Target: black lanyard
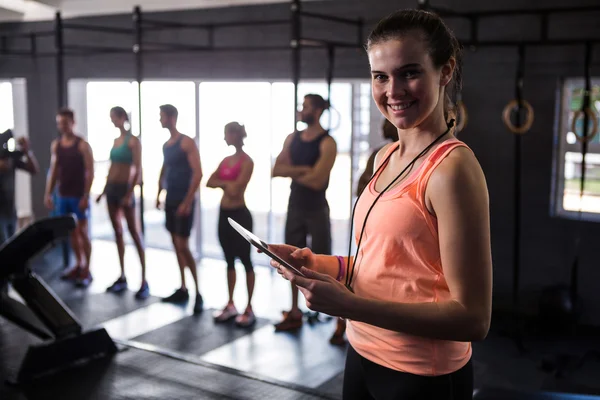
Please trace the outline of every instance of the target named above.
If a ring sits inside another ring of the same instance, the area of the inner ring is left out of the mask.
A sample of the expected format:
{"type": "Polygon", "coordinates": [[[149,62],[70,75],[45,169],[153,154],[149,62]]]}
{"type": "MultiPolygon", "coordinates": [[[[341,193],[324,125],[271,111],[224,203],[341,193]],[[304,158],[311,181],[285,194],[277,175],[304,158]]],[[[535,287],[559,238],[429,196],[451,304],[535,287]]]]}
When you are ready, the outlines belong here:
{"type": "Polygon", "coordinates": [[[345,285],[349,290],[353,292],[352,286],[352,280],[354,276],[355,266],[364,232],[367,220],[375,204],[384,193],[410,168],[415,162],[432,148],[432,146],[448,133],[455,123],[453,119],[448,123],[448,127],[446,131],[440,135],[420,153],[398,174],[396,178],[389,183],[378,195],[370,207],[365,217],[361,230],[354,259],[354,262],[351,263],[351,257],[352,235],[353,231],[355,210],[360,196],[366,190],[373,179],[387,163],[396,150],[392,151],[373,174],[367,183],[364,190],[359,195],[353,207],[351,218],[350,240],[348,250],[348,268],[346,272],[345,285]]]}

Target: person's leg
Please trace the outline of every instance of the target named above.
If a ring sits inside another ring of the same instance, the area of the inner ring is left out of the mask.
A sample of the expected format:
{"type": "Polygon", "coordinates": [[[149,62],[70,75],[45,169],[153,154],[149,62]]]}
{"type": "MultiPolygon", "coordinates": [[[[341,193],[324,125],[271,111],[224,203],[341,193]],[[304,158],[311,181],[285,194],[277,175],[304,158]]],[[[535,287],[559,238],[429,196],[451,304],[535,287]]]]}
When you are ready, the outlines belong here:
{"type": "Polygon", "coordinates": [[[75,213],[78,219],[76,231],[78,232],[81,248],[81,252],[84,259],[82,269],[80,273],[80,277],[77,282],[78,286],[88,287],[93,278],[92,277],[90,269],[91,259],[91,238],[90,238],[88,222],[89,218],[89,207],[82,211],[79,206],[80,199],[74,199],[72,206],[75,208],[75,213]]]}
{"type": "Polygon", "coordinates": [[[119,277],[111,286],[107,288],[107,291],[117,293],[121,292],[127,289],[127,282],[125,274],[124,261],[124,257],[125,247],[123,237],[123,230],[121,220],[122,212],[118,204],[107,197],[107,204],[110,218],[114,231],[119,260],[121,273],[119,277]]]}
{"type": "MultiPolygon", "coordinates": [[[[71,231],[69,237],[71,246],[75,259],[75,265],[66,269],[60,278],[77,280],[83,267],[83,253],[81,247],[79,235],[76,228],[71,231]]],[[[66,197],[56,196],[57,204],[57,209],[58,215],[63,216],[73,214],[75,214],[77,219],[76,209],[73,205],[75,199],[66,197]]]]}
{"type": "Polygon", "coordinates": [[[82,254],[84,258],[84,265],[80,273],[80,276],[77,282],[77,285],[83,287],[88,287],[92,280],[93,280],[90,268],[91,258],[91,240],[89,234],[88,223],[88,219],[86,218],[78,221],[76,229],[78,233],[80,239],[82,254]]]}
{"type": "MultiPolygon", "coordinates": [[[[301,248],[306,247],[306,238],[307,232],[305,222],[304,224],[303,210],[299,210],[292,207],[288,207],[285,230],[285,243],[291,245],[301,248]]],[[[299,329],[302,325],[302,313],[298,305],[298,298],[299,290],[295,285],[291,284],[292,300],[292,309],[288,312],[284,312],[284,318],[282,321],[275,325],[276,331],[286,331],[299,329]]]]}
{"type": "MultiPolygon", "coordinates": [[[[173,238],[178,254],[178,259],[180,262],[182,277],[182,284],[185,285],[184,271],[186,266],[189,268],[193,278],[196,291],[196,295],[194,309],[194,313],[200,313],[203,309],[203,300],[200,294],[198,280],[196,263],[190,250],[189,245],[189,239],[193,225],[194,209],[194,204],[192,204],[190,215],[184,216],[174,215],[173,222],[173,238]]],[[[189,298],[188,292],[186,289],[187,298],[189,298]]],[[[176,213],[176,207],[174,211],[176,213]]]]}
{"type": "Polygon", "coordinates": [[[79,209],[79,199],[72,197],[64,197],[60,198],[61,208],[61,215],[74,214],[77,219],[77,223],[71,234],[71,246],[73,249],[73,253],[75,256],[75,265],[78,271],[79,271],[75,279],[78,279],[85,270],[85,254],[83,249],[83,245],[79,231],[81,224],[79,209]]]}
{"type": "MultiPolygon", "coordinates": [[[[307,219],[308,231],[312,241],[311,246],[312,251],[317,254],[332,254],[332,240],[331,235],[330,212],[329,206],[327,205],[321,209],[311,213],[307,219]]],[[[335,330],[329,341],[334,345],[344,345],[346,342],[344,335],[346,327],[346,321],[341,318],[337,318],[335,330]]]]}
{"type": "Polygon", "coordinates": [[[231,216],[228,210],[220,209],[218,224],[218,236],[219,242],[222,248],[224,257],[226,262],[226,268],[228,291],[228,301],[224,308],[215,312],[213,315],[215,322],[223,322],[228,321],[238,315],[238,312],[234,304],[233,298],[236,282],[235,257],[231,240],[231,236],[228,227],[230,227],[227,218],[231,216]]]}
{"type": "Polygon", "coordinates": [[[227,210],[220,209],[218,224],[218,236],[219,242],[222,248],[227,267],[228,298],[228,305],[233,305],[233,298],[236,282],[235,259],[235,255],[232,240],[232,236],[229,228],[231,228],[227,220],[229,216],[233,218],[227,210]]]}
{"type": "Polygon", "coordinates": [[[375,400],[371,395],[368,390],[365,377],[365,372],[362,365],[362,359],[350,345],[347,352],[344,372],[343,389],[343,393],[342,398],[345,400],[375,400]]]}
{"type": "MultiPolygon", "coordinates": [[[[246,327],[255,323],[256,319],[252,309],[252,300],[255,282],[255,276],[254,269],[251,257],[251,250],[250,245],[247,241],[243,240],[238,242],[238,253],[241,261],[244,266],[246,277],[246,282],[248,297],[247,306],[243,314],[239,315],[236,319],[237,326],[246,327]]],[[[252,216],[247,207],[245,207],[239,210],[238,222],[245,228],[252,232],[253,229],[253,223],[252,216]]]]}
{"type": "Polygon", "coordinates": [[[175,238],[176,242],[178,242],[178,246],[181,256],[182,261],[184,264],[184,269],[186,265],[191,272],[195,287],[196,291],[195,304],[194,308],[194,312],[197,313],[201,312],[203,308],[203,301],[202,297],[200,293],[198,279],[196,262],[195,261],[189,247],[189,236],[182,236],[176,235],[175,238]]]}
{"type": "MultiPolygon", "coordinates": [[[[255,280],[255,276],[254,269],[251,257],[251,244],[238,235],[237,236],[239,247],[238,251],[240,259],[245,269],[248,298],[247,309],[251,309],[251,304],[254,290],[255,280]]],[[[239,223],[245,228],[250,231],[253,231],[253,218],[248,208],[244,206],[243,208],[239,210],[239,223]]]]}
{"type": "Polygon", "coordinates": [[[194,309],[194,313],[199,313],[203,311],[203,300],[200,291],[196,262],[191,252],[189,245],[189,240],[193,224],[195,204],[193,202],[191,209],[190,214],[185,216],[178,216],[176,225],[177,239],[179,243],[179,247],[185,264],[190,270],[195,285],[196,293],[194,309]]]}
{"type": "Polygon", "coordinates": [[[329,206],[326,206],[321,209],[307,213],[306,222],[308,235],[312,238],[311,249],[314,254],[320,254],[331,255],[332,251],[332,244],[330,220],[330,213],[329,206]]]}
{"type": "Polygon", "coordinates": [[[175,216],[176,208],[170,205],[165,205],[165,228],[169,231],[178,263],[181,280],[181,286],[171,295],[162,299],[163,302],[184,303],[190,300],[185,281],[185,260],[179,248],[179,243],[176,234],[176,221],[175,216]]]}
{"type": "Polygon", "coordinates": [[[135,212],[135,204],[132,199],[132,204],[123,208],[129,231],[139,256],[141,267],[141,275],[142,281],[140,289],[136,294],[136,297],[141,298],[149,297],[149,288],[146,277],[146,271],[145,252],[143,240],[138,228],[135,212]]]}
{"type": "Polygon", "coordinates": [[[250,254],[246,254],[240,259],[244,267],[246,275],[246,283],[248,296],[247,309],[251,309],[251,306],[254,289],[255,283],[255,276],[254,269],[250,254]]]}

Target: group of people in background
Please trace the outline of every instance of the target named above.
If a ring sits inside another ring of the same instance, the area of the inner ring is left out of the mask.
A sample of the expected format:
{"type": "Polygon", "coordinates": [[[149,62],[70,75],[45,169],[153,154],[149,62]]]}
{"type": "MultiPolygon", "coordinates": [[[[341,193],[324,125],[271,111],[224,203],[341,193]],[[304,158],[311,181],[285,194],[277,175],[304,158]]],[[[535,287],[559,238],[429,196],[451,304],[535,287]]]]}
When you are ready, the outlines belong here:
{"type": "MultiPolygon", "coordinates": [[[[271,264],[292,286],[292,307],[275,326],[278,331],[299,329],[303,322],[297,295],[301,290],[310,309],[340,318],[332,342],[340,342],[345,331],[349,344],[346,358],[343,399],[439,398],[470,399],[473,393],[472,341],[484,340],[488,332],[491,318],[492,270],[489,201],[485,176],[473,152],[453,135],[455,114],[450,96],[454,88],[460,88],[461,46],[452,32],[437,15],[423,10],[401,10],[381,20],[370,33],[366,48],[371,70],[372,99],[389,124],[383,128],[385,138],[395,141],[374,152],[359,183],[358,198],[352,213],[356,249],[353,256],[332,255],[329,209],[325,194],[337,153],[335,141],[318,121],[329,105],[320,95],[306,95],[299,117],[308,127],[288,135],[271,174],[292,179],[285,230],[285,244],[270,244],[272,250],[301,270],[303,277],[272,260],[271,264]]],[[[247,326],[255,321],[251,303],[255,280],[249,245],[225,223],[229,216],[251,231],[252,217],[244,202],[244,193],[253,171],[253,159],[242,150],[247,131],[236,122],[225,126],[225,141],[237,151],[223,160],[206,185],[223,190],[219,220],[219,237],[227,263],[229,302],[213,316],[219,322],[235,318],[238,325],[247,326]],[[236,281],[234,262],[239,257],[246,270],[248,304],[240,315],[232,300],[236,281]]],[[[163,301],[188,302],[189,294],[185,279],[185,267],[189,268],[195,282],[195,313],[203,310],[196,269],[188,244],[195,206],[194,198],[202,176],[198,149],[193,140],[176,130],[177,110],[171,105],[160,106],[160,121],[171,135],[163,146],[164,160],[159,183],[159,197],[163,189],[167,191],[164,207],[167,230],[171,233],[181,275],[181,287],[163,301]]],[[[74,118],[71,110],[61,110],[56,118],[61,137],[52,143],[52,161],[45,194],[46,205],[77,216],[77,227],[71,237],[77,263],[63,275],[84,287],[91,282],[90,263],[91,247],[87,224],[90,190],[94,175],[92,150],[86,141],[73,133],[74,118]],[[55,205],[51,194],[58,182],[58,197],[55,205]]],[[[140,142],[127,130],[127,114],[120,108],[111,109],[111,120],[121,131],[111,151],[111,166],[104,191],[115,231],[121,266],[121,276],[108,290],[121,291],[127,288],[123,258],[122,215],[127,221],[142,263],[142,284],[136,296],[144,299],[150,292],[145,276],[144,246],[133,216],[133,188],[140,179],[140,142]]],[[[34,173],[39,169],[26,140],[20,142],[26,153],[25,161],[0,161],[1,193],[14,184],[14,170],[18,168],[34,173]]],[[[0,220],[3,235],[13,232],[14,203],[7,202],[0,220]]]]}
{"type": "MultiPolygon", "coordinates": [[[[298,247],[309,247],[319,254],[331,254],[332,244],[329,205],[325,195],[337,153],[336,142],[320,124],[320,117],[330,104],[319,95],[310,94],[305,96],[298,119],[306,124],[306,130],[293,132],[286,139],[272,171],[272,177],[288,177],[292,180],[285,227],[285,242],[298,247]]],[[[244,126],[235,121],[224,127],[224,141],[236,151],[224,158],[206,182],[208,188],[222,189],[218,225],[218,236],[227,266],[228,303],[213,316],[217,323],[235,319],[238,326],[251,326],[256,320],[252,307],[255,279],[250,244],[229,226],[228,217],[233,219],[249,230],[253,231],[253,217],[245,202],[245,190],[253,174],[254,162],[243,148],[247,134],[244,126]],[[237,280],[235,264],[237,258],[245,268],[248,300],[242,313],[234,306],[233,295],[237,280]]],[[[55,117],[60,136],[51,143],[51,158],[44,199],[45,205],[57,215],[75,214],[77,224],[70,237],[75,262],[63,272],[62,279],[73,281],[78,287],[87,287],[93,280],[90,268],[92,246],[89,234],[90,193],[94,177],[94,158],[90,143],[74,132],[75,118],[73,110],[61,108],[55,117]]],[[[189,247],[189,239],[194,222],[195,198],[202,176],[199,152],[194,140],[177,130],[178,110],[172,104],[160,106],[160,123],[171,135],[163,146],[164,159],[160,174],[156,205],[165,211],[165,226],[171,236],[181,276],[181,286],[162,301],[176,303],[187,303],[190,297],[185,275],[186,267],[190,270],[195,290],[194,313],[203,311],[203,299],[200,293],[195,261],[189,247]],[[163,205],[160,199],[164,189],[167,193],[163,205]]],[[[114,142],[109,155],[110,165],[104,188],[95,200],[97,204],[105,198],[118,252],[120,276],[107,288],[107,292],[120,293],[129,289],[125,269],[124,219],[138,255],[141,267],[141,285],[135,294],[136,299],[144,300],[151,294],[146,274],[145,245],[136,219],[134,187],[141,181],[141,141],[132,134],[128,113],[122,107],[116,106],[110,110],[111,123],[121,132],[114,142]]],[[[14,202],[14,169],[22,169],[34,174],[40,169],[25,137],[17,140],[26,157],[22,160],[0,160],[1,184],[0,243],[12,236],[16,229],[16,214],[14,202]]],[[[292,284],[292,309],[283,313],[283,319],[275,325],[276,331],[298,330],[303,325],[303,314],[298,305],[298,289],[292,284]]],[[[340,318],[331,343],[344,344],[345,322],[340,318]]],[[[398,131],[386,119],[383,130],[385,138],[396,140],[398,131]]],[[[373,154],[359,182],[358,194],[372,173],[373,154]]]]}
{"type": "MultiPolygon", "coordinates": [[[[289,177],[292,181],[285,228],[285,242],[301,247],[308,246],[321,254],[331,254],[330,210],[325,195],[337,152],[335,139],[320,124],[320,117],[330,104],[319,95],[310,94],[305,96],[298,119],[306,124],[306,129],[292,133],[286,139],[272,171],[272,177],[289,177]]],[[[236,151],[224,158],[206,182],[208,188],[222,189],[218,225],[218,236],[227,266],[228,303],[213,316],[217,323],[235,319],[236,324],[243,327],[252,325],[256,320],[252,307],[255,277],[250,244],[229,226],[228,217],[233,219],[249,230],[253,231],[253,217],[245,202],[245,191],[254,171],[254,161],[243,149],[247,133],[244,126],[235,121],[224,126],[224,141],[236,151]],[[235,266],[236,258],[244,265],[248,301],[241,313],[234,303],[233,296],[237,279],[235,266]]],[[[180,272],[181,286],[162,301],[174,303],[187,303],[190,298],[185,270],[189,269],[194,282],[194,313],[203,311],[203,299],[200,293],[195,260],[190,250],[189,240],[193,226],[197,192],[202,178],[202,170],[199,152],[194,140],[177,129],[178,110],[172,104],[160,105],[160,124],[171,135],[163,145],[163,164],[160,172],[156,206],[164,210],[166,230],[170,233],[180,272]],[[160,197],[164,190],[166,194],[163,205],[160,197]]],[[[95,176],[93,150],[86,140],[75,133],[75,116],[73,110],[65,108],[57,112],[56,121],[60,136],[51,143],[51,158],[44,198],[45,205],[57,215],[74,215],[77,222],[69,240],[74,254],[74,264],[65,269],[61,277],[80,287],[88,287],[93,279],[90,267],[92,247],[88,222],[90,214],[90,193],[95,176]]],[[[141,284],[134,296],[142,301],[151,295],[146,273],[145,245],[135,214],[135,186],[141,182],[141,141],[132,134],[128,113],[117,105],[110,110],[111,123],[121,132],[114,141],[109,156],[110,164],[103,191],[95,198],[96,204],[105,199],[114,234],[119,259],[120,275],[106,291],[119,293],[129,289],[125,267],[124,221],[126,223],[141,264],[141,284]]],[[[298,289],[292,285],[292,307],[275,326],[277,331],[297,330],[302,326],[303,314],[298,306],[298,289]]],[[[14,164],[11,168],[22,168],[36,174],[38,168],[33,153],[26,151],[27,158],[14,164]]],[[[331,343],[344,343],[342,319],[331,343]]],[[[28,151],[27,139],[19,139],[19,144],[28,151]]],[[[2,216],[2,235],[9,228],[2,216]]],[[[14,228],[6,232],[5,239],[14,234],[14,228]]],[[[2,202],[14,210],[14,203],[2,202]]],[[[1,163],[0,168],[9,168],[1,163]]]]}

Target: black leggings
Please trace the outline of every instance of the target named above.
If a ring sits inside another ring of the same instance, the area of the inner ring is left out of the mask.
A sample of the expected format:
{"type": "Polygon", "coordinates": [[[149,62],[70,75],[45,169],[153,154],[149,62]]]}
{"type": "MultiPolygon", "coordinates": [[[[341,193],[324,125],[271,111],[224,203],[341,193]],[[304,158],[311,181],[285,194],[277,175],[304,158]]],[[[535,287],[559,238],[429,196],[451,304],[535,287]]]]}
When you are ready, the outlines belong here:
{"type": "Polygon", "coordinates": [[[224,254],[228,269],[235,269],[235,259],[239,258],[244,266],[246,271],[252,271],[253,267],[250,255],[250,243],[248,242],[232,228],[227,219],[231,218],[237,222],[247,230],[252,231],[253,227],[253,222],[251,214],[246,206],[236,209],[220,209],[218,228],[218,233],[219,241],[223,249],[224,254]]]}
{"type": "Polygon", "coordinates": [[[462,368],[450,374],[438,376],[422,376],[396,371],[374,363],[359,355],[353,348],[349,346],[346,360],[343,387],[343,400],[418,400],[426,399],[447,400],[461,400],[472,399],[473,385],[473,369],[471,360],[462,368]]]}

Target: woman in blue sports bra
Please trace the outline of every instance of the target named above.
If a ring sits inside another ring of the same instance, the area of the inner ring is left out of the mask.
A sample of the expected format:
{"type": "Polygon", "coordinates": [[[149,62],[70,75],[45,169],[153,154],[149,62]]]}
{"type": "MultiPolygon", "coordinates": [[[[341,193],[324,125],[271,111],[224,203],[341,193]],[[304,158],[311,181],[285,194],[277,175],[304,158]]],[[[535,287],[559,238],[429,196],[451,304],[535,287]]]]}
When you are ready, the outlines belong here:
{"type": "Polygon", "coordinates": [[[138,184],[141,174],[141,144],[139,139],[131,134],[128,128],[129,120],[127,113],[122,107],[113,107],[110,112],[110,118],[115,127],[120,130],[120,136],[114,140],[114,144],[110,152],[110,166],[104,190],[96,200],[97,204],[105,195],[111,221],[114,229],[121,271],[121,276],[106,290],[117,294],[128,289],[124,266],[124,257],[125,247],[123,238],[122,217],[125,216],[130,234],[133,240],[139,255],[142,271],[142,285],[135,295],[136,299],[146,299],[149,295],[149,287],[146,279],[145,252],[135,215],[134,187],[138,184]]]}

